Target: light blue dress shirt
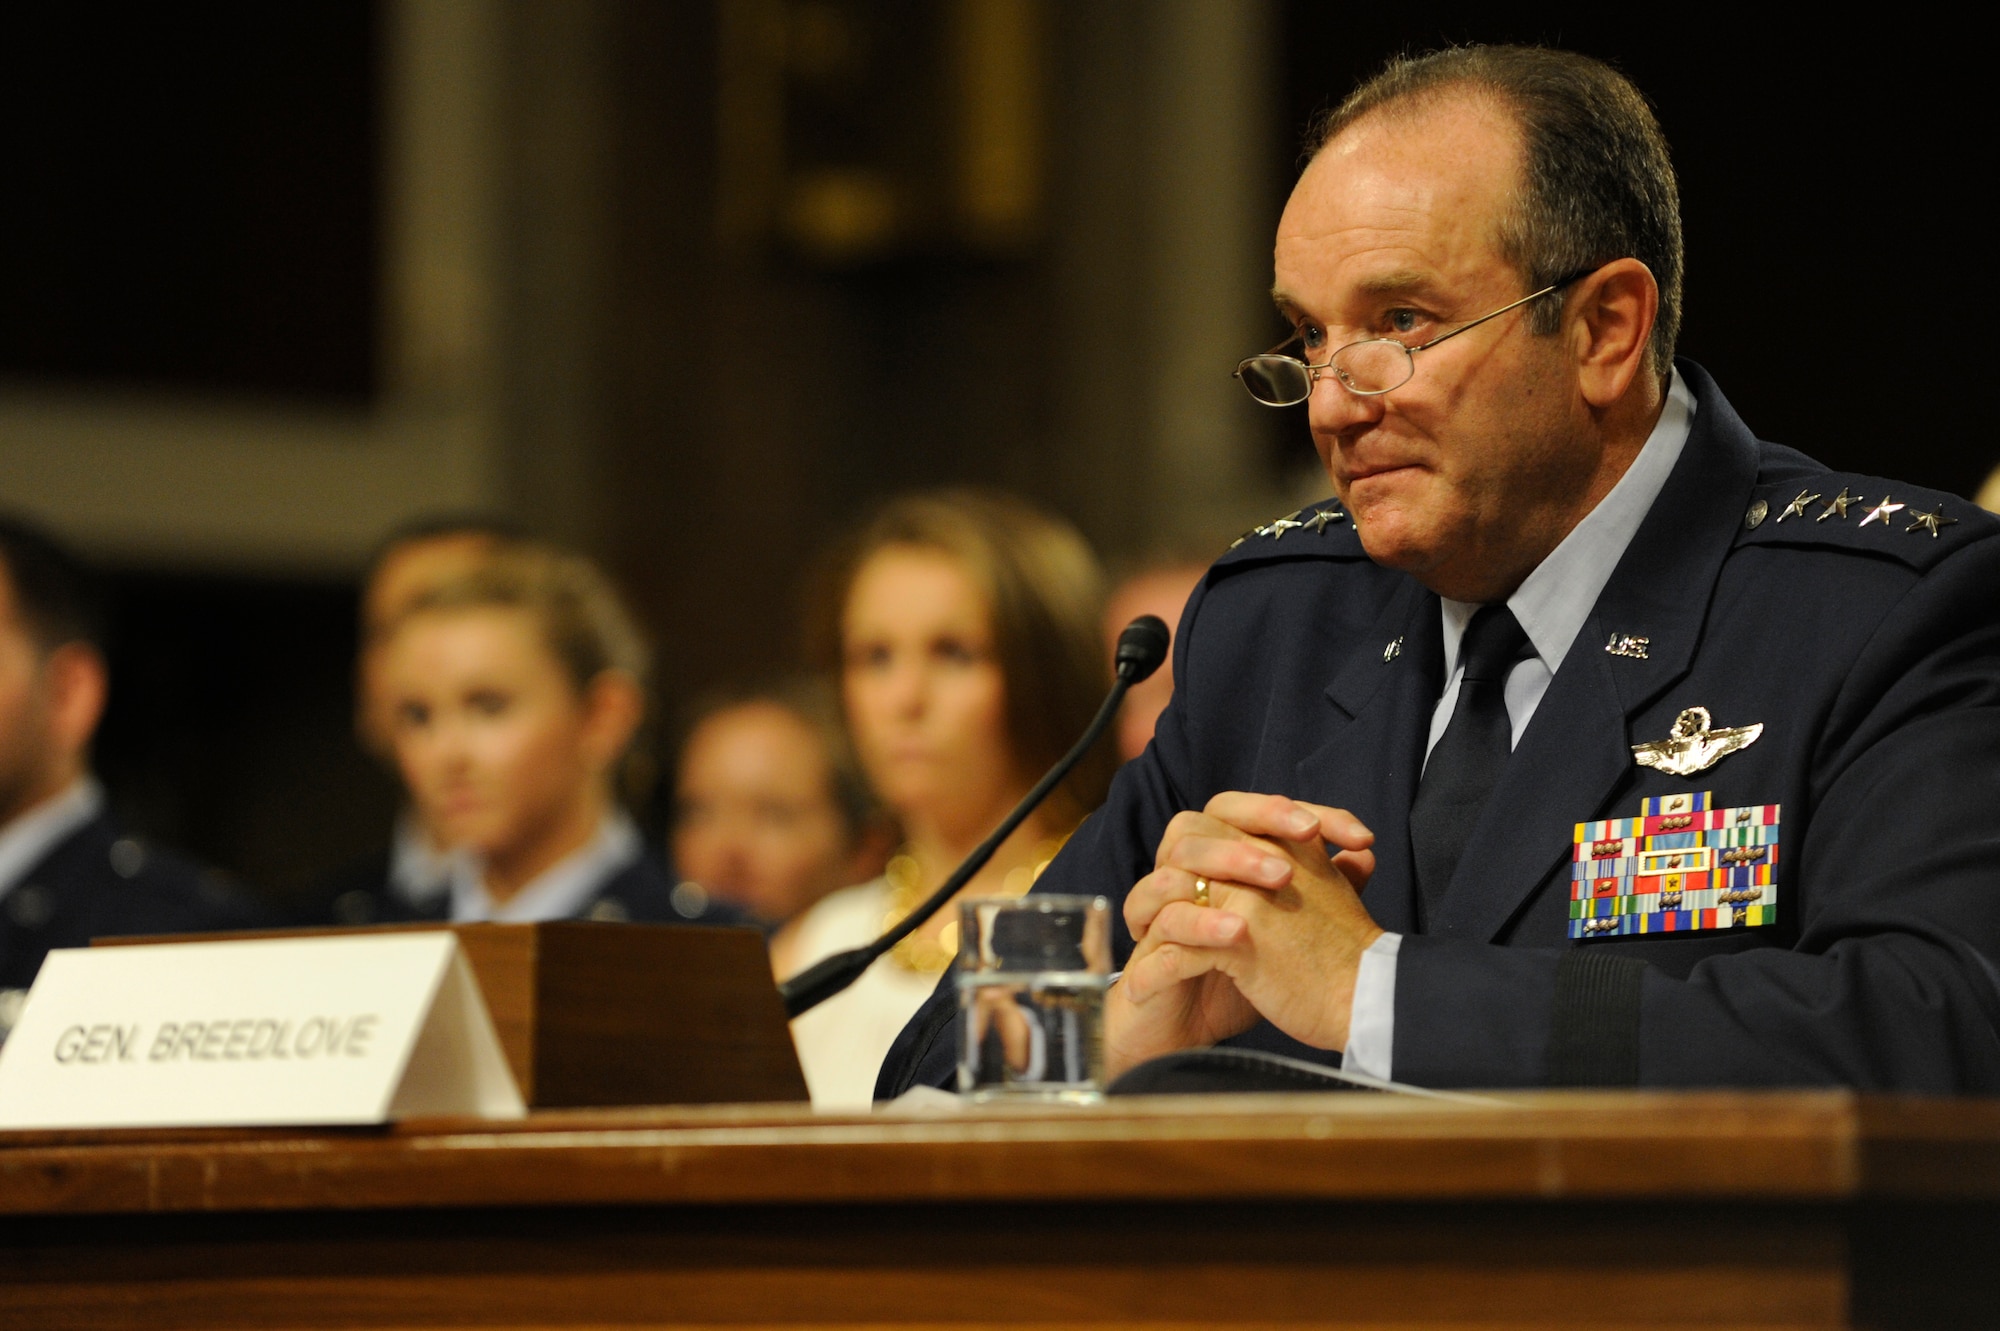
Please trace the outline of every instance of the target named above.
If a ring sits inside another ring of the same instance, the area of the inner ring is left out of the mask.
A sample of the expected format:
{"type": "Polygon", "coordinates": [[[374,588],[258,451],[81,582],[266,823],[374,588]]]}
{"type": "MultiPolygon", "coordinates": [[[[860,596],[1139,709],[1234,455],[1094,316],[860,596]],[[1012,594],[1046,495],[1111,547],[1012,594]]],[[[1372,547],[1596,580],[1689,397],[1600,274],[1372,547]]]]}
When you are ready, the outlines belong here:
{"type": "Polygon", "coordinates": [[[454,863],[451,881],[451,917],[454,922],[537,922],[577,918],[608,881],[640,858],[644,844],[634,824],[622,810],[606,816],[592,840],[542,873],[503,903],[495,903],[484,887],[481,865],[472,856],[460,856],[454,863]]]}
{"type": "MultiPolygon", "coordinates": [[[[1696,408],[1692,393],[1675,370],[1660,417],[1637,457],[1613,488],[1523,582],[1506,602],[1528,637],[1534,652],[1514,667],[1503,686],[1513,744],[1517,745],[1612,573],[1664,485],[1687,441],[1696,408]]],[[[1386,933],[1364,953],[1359,964],[1344,1067],[1388,1080],[1393,1068],[1394,1000],[1400,934],[1386,933]]],[[[1442,615],[1446,685],[1433,713],[1426,749],[1426,758],[1450,722],[1464,672],[1457,656],[1462,635],[1480,604],[1442,599],[1442,615]]]]}

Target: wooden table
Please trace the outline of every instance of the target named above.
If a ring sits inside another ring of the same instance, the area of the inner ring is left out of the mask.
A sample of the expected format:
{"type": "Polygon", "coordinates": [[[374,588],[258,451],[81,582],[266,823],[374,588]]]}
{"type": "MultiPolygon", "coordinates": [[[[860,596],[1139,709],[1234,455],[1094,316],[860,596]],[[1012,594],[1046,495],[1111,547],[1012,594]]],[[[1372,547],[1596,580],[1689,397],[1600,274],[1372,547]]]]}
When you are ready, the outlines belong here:
{"type": "Polygon", "coordinates": [[[19,1135],[0,1138],[0,1327],[915,1326],[2000,1325],[2000,1102],[1866,1099],[1837,1094],[1564,1094],[1457,1103],[1358,1095],[1167,1099],[1073,1109],[835,1118],[774,1107],[544,1112],[517,1126],[428,1121],[380,1131],[19,1135]]]}

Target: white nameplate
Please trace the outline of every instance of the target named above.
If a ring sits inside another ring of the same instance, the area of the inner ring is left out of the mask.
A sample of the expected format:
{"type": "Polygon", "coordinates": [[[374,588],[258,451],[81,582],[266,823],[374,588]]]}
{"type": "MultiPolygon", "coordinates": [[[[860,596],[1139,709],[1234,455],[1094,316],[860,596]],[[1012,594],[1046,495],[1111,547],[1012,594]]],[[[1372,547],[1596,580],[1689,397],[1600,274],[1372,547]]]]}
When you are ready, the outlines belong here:
{"type": "Polygon", "coordinates": [[[450,931],[374,935],[171,943],[51,951],[0,1054],[0,1128],[57,1128],[367,1124],[432,1113],[519,1118],[525,1111],[478,989],[450,931]]]}

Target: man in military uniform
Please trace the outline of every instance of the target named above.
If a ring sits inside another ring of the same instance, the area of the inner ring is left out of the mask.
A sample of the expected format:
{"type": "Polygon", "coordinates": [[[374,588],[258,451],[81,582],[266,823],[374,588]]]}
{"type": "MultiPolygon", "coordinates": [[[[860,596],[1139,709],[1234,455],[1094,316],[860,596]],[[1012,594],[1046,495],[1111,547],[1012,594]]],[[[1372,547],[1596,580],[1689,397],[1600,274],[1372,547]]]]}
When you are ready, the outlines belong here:
{"type": "Polygon", "coordinates": [[[81,946],[102,935],[199,931],[259,924],[255,909],[194,865],[122,833],[106,812],[104,793],[89,772],[88,749],[108,696],[99,609],[86,572],[68,552],[26,523],[0,515],[0,1028],[11,1023],[11,1009],[51,948],[81,946]]]}
{"type": "MultiPolygon", "coordinates": [[[[1113,894],[1126,927],[1105,1018],[1109,1072],[1223,1041],[1430,1086],[1839,1084],[1936,1092],[2000,1089],[2000,849],[1991,806],[2000,779],[2000,524],[1961,499],[1867,476],[1830,473],[1802,453],[1757,440],[1702,369],[1672,356],[1680,305],[1681,249],[1676,189],[1663,138],[1638,92],[1595,60],[1531,48],[1468,48],[1396,63],[1332,113],[1278,228],[1275,293],[1297,346],[1245,360],[1238,374],[1262,402],[1307,402],[1313,436],[1339,497],[1256,529],[1213,566],[1185,613],[1175,651],[1177,694],[1148,753],[1130,765],[1036,890],[1113,894]]],[[[877,1095],[951,1081],[955,1032],[941,991],[889,1054],[877,1095]]],[[[1843,389],[1881,404],[1914,387],[1905,366],[1878,356],[1852,360],[1843,389]]],[[[1739,293],[1740,316],[1764,318],[1770,338],[1824,336],[1739,293]]],[[[1903,415],[1856,413],[1887,444],[1903,415]]]]}

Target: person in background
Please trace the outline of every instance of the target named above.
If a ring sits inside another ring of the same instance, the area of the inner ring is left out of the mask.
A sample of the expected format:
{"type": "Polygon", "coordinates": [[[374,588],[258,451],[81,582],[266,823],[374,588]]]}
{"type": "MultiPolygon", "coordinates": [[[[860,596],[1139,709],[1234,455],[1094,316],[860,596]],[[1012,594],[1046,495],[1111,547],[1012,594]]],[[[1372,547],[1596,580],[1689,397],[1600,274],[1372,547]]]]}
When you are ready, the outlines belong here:
{"type": "MultiPolygon", "coordinates": [[[[908,838],[881,879],[833,893],[807,912],[797,928],[798,965],[871,941],[935,891],[1087,727],[1109,686],[1110,669],[1098,642],[1103,577],[1091,549],[1073,528],[1013,497],[950,491],[912,495],[889,503],[832,553],[811,629],[815,655],[838,670],[845,713],[863,771],[908,838]]],[[[957,951],[957,911],[948,905],[846,990],[792,1023],[813,1104],[825,1108],[866,1108],[884,1055],[904,1024],[936,986],[957,951]]],[[[1116,759],[1108,742],[1096,748],[963,890],[963,897],[1023,894],[1071,830],[1102,798],[1116,759]]]]}
{"type": "Polygon", "coordinates": [[[105,793],[90,771],[89,749],[108,697],[108,675],[102,648],[103,616],[92,578],[81,562],[40,530],[0,514],[0,1040],[49,949],[87,945],[93,937],[118,934],[191,932],[254,926],[263,922],[258,907],[226,886],[216,874],[122,832],[107,811],[105,793]]]}
{"type": "Polygon", "coordinates": [[[604,577],[587,560],[541,547],[511,547],[417,594],[386,626],[379,641],[378,677],[394,758],[418,818],[458,851],[444,898],[415,907],[380,884],[375,891],[374,918],[528,921],[580,918],[609,921],[737,923],[740,914],[673,888],[618,801],[618,773],[645,712],[648,654],[636,625],[604,577]]]}
{"type": "Polygon", "coordinates": [[[1981,507],[1991,512],[2000,513],[2000,467],[1996,467],[1983,484],[1975,497],[1975,502],[1981,507]]]}
{"type": "MultiPolygon", "coordinates": [[[[1181,613],[1190,594],[1207,571],[1207,561],[1165,558],[1144,563],[1119,581],[1107,600],[1103,629],[1107,660],[1114,658],[1119,635],[1132,620],[1144,614],[1156,615],[1177,634],[1181,613]]],[[[1135,759],[1152,739],[1155,724],[1174,693],[1171,655],[1153,675],[1128,690],[1115,728],[1120,761],[1135,759]]]]}
{"type": "MultiPolygon", "coordinates": [[[[503,518],[473,514],[446,514],[420,518],[398,527],[380,541],[363,570],[359,611],[359,647],[356,660],[355,729],[361,748],[393,772],[395,764],[390,736],[391,720],[381,680],[381,644],[389,627],[424,590],[469,572],[503,550],[526,548],[532,542],[527,530],[503,518]]],[[[310,923],[366,924],[375,921],[381,913],[383,883],[395,913],[430,913],[449,894],[453,849],[422,821],[414,807],[406,805],[398,812],[388,846],[335,871],[321,886],[302,915],[310,923]]]]}
{"type": "Polygon", "coordinates": [[[741,909],[769,929],[773,974],[782,979],[800,969],[796,954],[797,922],[803,912],[834,890],[879,876],[896,835],[860,772],[842,722],[834,689],[822,679],[796,678],[715,698],[696,710],[681,752],[675,781],[672,856],[676,872],[717,899],[741,909]]]}

